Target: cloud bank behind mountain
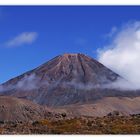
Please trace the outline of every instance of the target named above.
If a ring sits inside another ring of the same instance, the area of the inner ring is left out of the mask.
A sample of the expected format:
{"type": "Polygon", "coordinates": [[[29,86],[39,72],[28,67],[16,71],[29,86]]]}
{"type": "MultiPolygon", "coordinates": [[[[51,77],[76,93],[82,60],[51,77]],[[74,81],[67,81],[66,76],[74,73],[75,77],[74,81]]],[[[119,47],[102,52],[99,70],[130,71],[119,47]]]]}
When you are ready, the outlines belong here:
{"type": "Polygon", "coordinates": [[[100,62],[112,70],[119,74],[130,82],[130,84],[127,83],[127,84],[121,81],[118,81],[118,85],[123,86],[127,85],[125,86],[128,88],[132,88],[139,89],[140,87],[140,21],[137,21],[132,23],[132,22],[122,26],[119,30],[118,27],[115,35],[110,38],[111,39],[110,44],[105,46],[102,48],[97,50],[98,56],[98,61],[100,62]]]}

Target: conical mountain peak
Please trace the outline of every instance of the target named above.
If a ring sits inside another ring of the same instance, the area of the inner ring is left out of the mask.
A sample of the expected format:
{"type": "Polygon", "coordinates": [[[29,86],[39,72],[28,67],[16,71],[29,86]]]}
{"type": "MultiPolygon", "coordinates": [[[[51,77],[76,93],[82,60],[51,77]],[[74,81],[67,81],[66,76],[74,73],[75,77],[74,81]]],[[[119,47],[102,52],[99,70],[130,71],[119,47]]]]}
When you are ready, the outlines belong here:
{"type": "Polygon", "coordinates": [[[51,106],[67,104],[75,102],[75,99],[78,100],[79,101],[84,100],[79,98],[84,98],[87,96],[83,93],[94,93],[93,91],[97,90],[102,89],[102,85],[109,84],[117,80],[120,76],[103,65],[96,60],[90,57],[83,54],[77,53],[79,54],[73,54],[65,53],[67,54],[60,55],[52,59],[46,63],[32,70],[17,77],[12,79],[5,83],[3,85],[7,87],[8,91],[5,93],[10,94],[17,97],[22,97],[27,98],[41,104],[46,104],[51,106]],[[65,96],[64,97],[61,101],[61,96],[65,96]],[[75,98],[77,95],[78,97],[75,98]],[[70,97],[67,96],[72,96],[70,97]]]}

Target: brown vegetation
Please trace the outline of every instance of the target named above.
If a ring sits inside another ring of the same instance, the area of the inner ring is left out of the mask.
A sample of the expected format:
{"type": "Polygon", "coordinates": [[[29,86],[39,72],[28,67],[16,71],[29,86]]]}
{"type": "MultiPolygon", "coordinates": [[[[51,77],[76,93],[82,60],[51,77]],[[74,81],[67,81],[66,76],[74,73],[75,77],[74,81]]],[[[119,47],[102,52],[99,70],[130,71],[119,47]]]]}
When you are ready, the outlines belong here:
{"type": "Polygon", "coordinates": [[[36,121],[28,123],[18,122],[5,122],[0,124],[0,134],[140,134],[140,115],[121,116],[117,115],[110,115],[112,116],[96,117],[97,118],[91,117],[71,118],[71,119],[51,120],[46,119],[38,121],[36,121]]]}

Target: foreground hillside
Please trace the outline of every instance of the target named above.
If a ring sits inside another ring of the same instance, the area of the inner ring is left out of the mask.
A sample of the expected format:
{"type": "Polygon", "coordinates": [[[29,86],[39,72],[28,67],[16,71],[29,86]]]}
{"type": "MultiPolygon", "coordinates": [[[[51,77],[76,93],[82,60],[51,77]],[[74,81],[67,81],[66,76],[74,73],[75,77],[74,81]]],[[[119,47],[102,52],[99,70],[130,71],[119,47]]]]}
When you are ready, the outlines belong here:
{"type": "Polygon", "coordinates": [[[61,118],[63,114],[56,113],[49,109],[49,108],[42,106],[39,105],[28,100],[5,96],[0,96],[0,122],[29,122],[34,120],[38,120],[48,118],[61,118]]]}
{"type": "Polygon", "coordinates": [[[107,97],[103,99],[95,101],[94,103],[84,104],[76,104],[64,106],[49,108],[45,106],[40,105],[25,99],[21,99],[13,97],[7,96],[0,96],[0,121],[6,121],[21,122],[19,121],[27,122],[45,119],[51,118],[52,119],[62,119],[65,117],[68,119],[75,117],[79,117],[83,116],[90,117],[102,117],[107,115],[115,111],[119,112],[120,115],[124,115],[127,116],[131,114],[139,114],[140,110],[139,106],[140,102],[140,97],[131,98],[125,97],[121,98],[113,97],[107,97]]]}
{"type": "Polygon", "coordinates": [[[140,134],[140,115],[122,116],[116,116],[119,114],[114,115],[108,114],[108,116],[102,117],[95,117],[89,118],[85,117],[77,118],[66,119],[58,120],[48,120],[48,119],[27,123],[19,122],[21,123],[9,122],[6,123],[2,122],[0,124],[0,134],[140,134]]]}
{"type": "Polygon", "coordinates": [[[64,112],[69,115],[76,116],[88,116],[97,117],[101,117],[105,116],[111,112],[116,111],[118,111],[121,115],[138,114],[140,113],[140,97],[135,97],[131,98],[127,97],[120,97],[122,98],[116,97],[105,97],[105,98],[98,100],[94,101],[94,103],[82,104],[76,104],[64,106],[58,107],[55,108],[55,111],[60,112],[64,112]]]}

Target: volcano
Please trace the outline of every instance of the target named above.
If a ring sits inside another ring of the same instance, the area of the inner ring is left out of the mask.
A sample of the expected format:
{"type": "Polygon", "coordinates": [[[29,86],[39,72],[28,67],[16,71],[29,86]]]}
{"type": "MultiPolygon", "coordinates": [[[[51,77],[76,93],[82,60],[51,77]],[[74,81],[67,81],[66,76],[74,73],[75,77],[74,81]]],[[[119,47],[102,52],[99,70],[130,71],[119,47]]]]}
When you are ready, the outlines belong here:
{"type": "Polygon", "coordinates": [[[66,54],[60,55],[52,59],[46,63],[17,77],[12,79],[1,85],[2,90],[1,94],[5,96],[12,96],[27,99],[32,101],[41,105],[46,105],[50,107],[64,106],[69,105],[77,104],[79,105],[84,104],[95,103],[96,101],[106,97],[133,97],[138,96],[138,93],[127,91],[121,91],[116,89],[108,88],[107,89],[107,85],[110,85],[115,82],[119,79],[123,79],[123,78],[94,59],[90,57],[83,54],[77,53],[79,54],[66,54]]]}

